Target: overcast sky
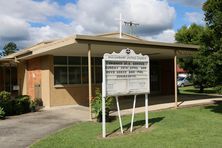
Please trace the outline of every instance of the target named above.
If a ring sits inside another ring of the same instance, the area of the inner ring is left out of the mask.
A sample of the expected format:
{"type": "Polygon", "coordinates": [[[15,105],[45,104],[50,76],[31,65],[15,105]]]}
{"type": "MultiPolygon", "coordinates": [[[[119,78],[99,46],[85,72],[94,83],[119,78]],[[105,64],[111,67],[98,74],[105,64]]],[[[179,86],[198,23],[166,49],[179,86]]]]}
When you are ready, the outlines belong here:
{"type": "MultiPolygon", "coordinates": [[[[150,40],[168,42],[174,42],[174,33],[183,25],[189,26],[192,22],[199,24],[204,25],[203,18],[203,13],[201,9],[204,0],[0,0],[0,50],[7,42],[11,41],[15,42],[19,48],[24,48],[45,40],[51,40],[75,34],[98,34],[118,31],[118,18],[120,13],[122,13],[123,19],[127,21],[131,21],[141,24],[138,26],[133,28],[133,33],[138,36],[145,39],[150,40]]],[[[123,26],[125,31],[129,31],[127,27],[123,26]]]]}

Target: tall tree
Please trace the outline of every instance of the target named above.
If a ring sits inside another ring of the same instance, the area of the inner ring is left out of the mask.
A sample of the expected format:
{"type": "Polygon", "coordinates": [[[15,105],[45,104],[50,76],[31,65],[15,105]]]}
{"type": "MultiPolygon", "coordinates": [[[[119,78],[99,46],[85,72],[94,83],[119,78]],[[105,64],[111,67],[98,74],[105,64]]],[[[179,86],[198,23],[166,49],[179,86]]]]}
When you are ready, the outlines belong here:
{"type": "MultiPolygon", "coordinates": [[[[206,52],[200,52],[202,51],[202,47],[201,47],[198,52],[199,53],[195,54],[191,57],[190,57],[179,59],[179,66],[186,70],[191,74],[194,85],[196,85],[200,86],[200,92],[203,92],[204,88],[205,87],[210,84],[208,82],[212,80],[213,79],[207,79],[210,78],[207,74],[208,74],[207,60],[205,58],[204,53],[206,52]]],[[[178,42],[183,43],[189,44],[202,45],[203,38],[206,31],[206,28],[202,26],[194,24],[193,24],[189,27],[184,26],[176,33],[175,38],[178,42]]]]}
{"type": "Polygon", "coordinates": [[[175,37],[178,42],[190,44],[197,44],[201,46],[197,53],[192,58],[179,60],[182,67],[190,71],[193,75],[194,84],[198,84],[200,87],[200,91],[204,91],[203,90],[205,86],[213,86],[222,81],[222,24],[222,0],[208,0],[204,3],[203,8],[205,15],[206,26],[204,27],[192,24],[189,28],[183,26],[177,33],[175,37]]]}
{"type": "Polygon", "coordinates": [[[13,42],[9,42],[9,43],[5,45],[1,53],[2,56],[6,56],[10,54],[15,53],[18,49],[17,50],[17,45],[13,42]]]}
{"type": "Polygon", "coordinates": [[[214,72],[214,73],[217,77],[217,81],[222,82],[222,1],[220,0],[208,0],[204,3],[203,8],[203,9],[205,13],[205,19],[206,23],[209,28],[211,32],[210,39],[211,37],[211,42],[207,44],[208,50],[209,48],[212,52],[212,54],[210,56],[211,62],[211,66],[214,72]]]}

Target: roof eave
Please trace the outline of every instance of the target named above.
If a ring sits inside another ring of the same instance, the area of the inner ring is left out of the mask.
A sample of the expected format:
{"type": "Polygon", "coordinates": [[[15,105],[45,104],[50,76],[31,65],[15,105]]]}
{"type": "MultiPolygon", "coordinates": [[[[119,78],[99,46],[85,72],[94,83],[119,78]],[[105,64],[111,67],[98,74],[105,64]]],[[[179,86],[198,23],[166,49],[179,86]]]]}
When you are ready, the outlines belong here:
{"type": "Polygon", "coordinates": [[[105,42],[125,44],[133,44],[147,46],[154,46],[165,47],[169,47],[177,49],[185,49],[196,50],[201,46],[196,45],[192,45],[176,43],[171,43],[157,42],[141,40],[132,40],[128,39],[114,38],[110,38],[98,36],[94,37],[96,36],[80,35],[76,35],[76,36],[75,40],[80,43],[82,42],[97,43],[105,42]]]}

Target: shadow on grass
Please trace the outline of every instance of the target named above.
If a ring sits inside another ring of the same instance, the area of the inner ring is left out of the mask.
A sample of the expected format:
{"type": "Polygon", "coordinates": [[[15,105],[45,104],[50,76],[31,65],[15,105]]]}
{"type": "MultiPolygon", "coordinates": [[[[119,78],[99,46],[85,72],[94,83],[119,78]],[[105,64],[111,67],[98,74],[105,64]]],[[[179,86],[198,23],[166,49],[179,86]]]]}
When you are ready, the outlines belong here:
{"type": "Polygon", "coordinates": [[[182,92],[180,93],[187,92],[192,93],[206,94],[215,94],[216,92],[216,90],[205,90],[201,93],[200,93],[199,89],[188,89],[184,90],[179,90],[182,92]]]}
{"type": "Polygon", "coordinates": [[[213,112],[222,114],[222,101],[214,101],[214,105],[208,106],[204,108],[207,109],[208,109],[213,112]]]}
{"type": "MultiPolygon", "coordinates": [[[[149,127],[154,126],[152,125],[163,120],[165,117],[158,117],[154,118],[149,119],[148,123],[149,121],[149,127]]],[[[134,129],[135,130],[145,125],[145,120],[139,120],[137,121],[136,121],[133,123],[134,129]]],[[[123,125],[123,129],[126,129],[123,131],[128,131],[130,129],[131,123],[130,121],[130,123],[123,125]]],[[[119,128],[121,127],[118,128],[114,130],[110,133],[106,136],[108,136],[111,135],[121,129],[119,128]]]]}

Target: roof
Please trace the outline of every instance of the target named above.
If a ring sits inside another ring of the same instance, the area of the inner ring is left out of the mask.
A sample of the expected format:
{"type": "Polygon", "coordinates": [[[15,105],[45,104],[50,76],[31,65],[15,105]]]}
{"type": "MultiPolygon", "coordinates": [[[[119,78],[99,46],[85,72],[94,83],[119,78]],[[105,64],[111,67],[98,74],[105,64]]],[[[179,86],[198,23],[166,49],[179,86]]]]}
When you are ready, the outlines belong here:
{"type": "Polygon", "coordinates": [[[35,45],[28,48],[23,49],[17,52],[2,58],[1,57],[2,60],[7,59],[19,58],[25,56],[34,54],[38,54],[65,46],[73,44],[83,43],[92,44],[106,44],[121,45],[123,44],[140,46],[145,47],[150,47],[152,46],[164,48],[180,49],[185,50],[196,50],[200,47],[196,45],[181,44],[177,43],[171,43],[157,42],[144,40],[138,37],[134,36],[124,33],[122,33],[122,38],[119,38],[119,33],[115,32],[114,33],[110,33],[102,34],[94,36],[90,35],[74,35],[61,39],[54,40],[41,42],[35,45]]]}

